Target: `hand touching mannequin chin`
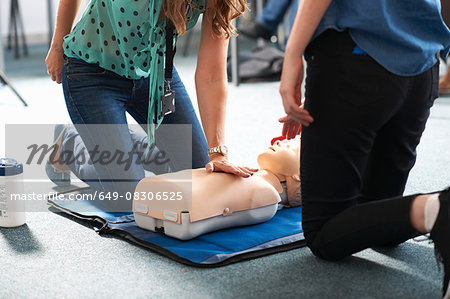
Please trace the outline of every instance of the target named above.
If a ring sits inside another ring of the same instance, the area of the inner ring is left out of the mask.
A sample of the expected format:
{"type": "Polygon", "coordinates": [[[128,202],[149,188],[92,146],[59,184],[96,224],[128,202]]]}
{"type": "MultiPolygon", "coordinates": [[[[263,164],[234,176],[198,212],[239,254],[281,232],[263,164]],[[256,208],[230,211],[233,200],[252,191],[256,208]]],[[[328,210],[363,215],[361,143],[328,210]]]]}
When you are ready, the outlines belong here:
{"type": "Polygon", "coordinates": [[[301,204],[299,171],[300,167],[299,151],[300,145],[298,140],[291,141],[277,141],[256,158],[261,169],[248,179],[221,172],[207,173],[204,168],[187,170],[145,178],[137,185],[133,205],[136,223],[140,227],[154,231],[163,231],[168,235],[181,239],[186,240],[208,232],[231,227],[260,223],[271,219],[276,212],[280,202],[285,206],[297,206],[301,204]]]}

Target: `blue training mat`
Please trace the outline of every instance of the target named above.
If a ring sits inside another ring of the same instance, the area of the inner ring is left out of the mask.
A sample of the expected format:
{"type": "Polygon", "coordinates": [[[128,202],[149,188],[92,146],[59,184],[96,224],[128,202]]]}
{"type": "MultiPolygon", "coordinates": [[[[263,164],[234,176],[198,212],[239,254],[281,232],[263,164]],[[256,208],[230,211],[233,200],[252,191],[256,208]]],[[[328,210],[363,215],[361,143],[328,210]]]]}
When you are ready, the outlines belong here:
{"type": "MultiPolygon", "coordinates": [[[[272,219],[264,223],[248,226],[226,229],[209,233],[187,241],[183,241],[166,236],[162,233],[154,232],[139,228],[136,224],[132,212],[114,213],[105,212],[95,207],[91,201],[71,201],[64,200],[49,200],[50,204],[57,209],[78,218],[98,222],[102,227],[94,229],[100,234],[108,233],[120,236],[132,242],[148,248],[184,264],[203,267],[217,267],[245,260],[301,247],[305,245],[301,222],[301,207],[280,209],[272,219]]],[[[83,193],[90,192],[89,187],[72,191],[70,193],[83,193]]]]}

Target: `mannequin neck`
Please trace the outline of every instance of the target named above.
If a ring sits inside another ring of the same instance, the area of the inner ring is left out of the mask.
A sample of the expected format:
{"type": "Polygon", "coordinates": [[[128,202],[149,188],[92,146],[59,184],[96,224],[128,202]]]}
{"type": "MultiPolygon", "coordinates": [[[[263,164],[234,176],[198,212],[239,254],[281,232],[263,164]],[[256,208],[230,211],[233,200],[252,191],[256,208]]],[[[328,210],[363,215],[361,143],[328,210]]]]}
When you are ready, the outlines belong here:
{"type": "Polygon", "coordinates": [[[277,192],[281,194],[283,192],[283,188],[280,182],[285,180],[287,179],[283,176],[275,174],[267,170],[261,170],[254,174],[260,177],[272,185],[277,191],[277,192]]]}

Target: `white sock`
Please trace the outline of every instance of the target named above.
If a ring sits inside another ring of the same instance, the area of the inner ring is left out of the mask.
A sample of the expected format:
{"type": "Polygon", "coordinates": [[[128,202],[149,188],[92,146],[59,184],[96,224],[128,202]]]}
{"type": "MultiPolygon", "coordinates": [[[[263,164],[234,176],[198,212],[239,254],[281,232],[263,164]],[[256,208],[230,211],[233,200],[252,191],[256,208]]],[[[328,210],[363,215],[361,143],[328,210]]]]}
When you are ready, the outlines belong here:
{"type": "Polygon", "coordinates": [[[440,206],[439,195],[437,194],[428,198],[425,205],[424,212],[425,220],[424,218],[424,222],[425,230],[430,233],[437,219],[437,217],[439,213],[440,206]]]}

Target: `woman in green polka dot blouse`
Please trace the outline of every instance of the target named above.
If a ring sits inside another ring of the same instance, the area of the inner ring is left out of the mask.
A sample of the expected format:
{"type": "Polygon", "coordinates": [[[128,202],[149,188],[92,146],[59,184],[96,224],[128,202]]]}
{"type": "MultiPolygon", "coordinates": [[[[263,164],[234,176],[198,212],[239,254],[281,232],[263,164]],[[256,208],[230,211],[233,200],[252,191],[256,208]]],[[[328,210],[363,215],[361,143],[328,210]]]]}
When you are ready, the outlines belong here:
{"type": "MultiPolygon", "coordinates": [[[[134,141],[142,141],[147,144],[147,136],[130,131],[127,127],[125,112],[129,113],[136,121],[148,130],[149,136],[153,137],[150,131],[160,124],[192,124],[192,168],[206,167],[207,171],[223,171],[246,177],[253,175],[254,169],[234,165],[227,160],[227,156],[220,153],[207,154],[209,148],[214,148],[224,144],[225,109],[227,96],[226,56],[229,37],[233,32],[232,19],[242,14],[246,5],[244,0],[91,0],[79,22],[71,29],[82,0],[60,0],[53,39],[46,61],[49,74],[52,80],[62,84],[68,111],[77,131],[69,127],[55,131],[59,154],[69,149],[76,152],[83,148],[90,153],[98,144],[106,146],[113,144],[115,149],[127,153],[133,150],[134,141]],[[203,12],[202,30],[195,75],[196,88],[203,131],[196,116],[191,101],[174,67],[171,87],[176,93],[176,111],[159,120],[157,112],[160,108],[160,100],[166,87],[164,82],[166,20],[171,20],[179,35],[193,27],[203,12]],[[86,124],[121,124],[125,126],[115,126],[112,134],[91,126],[85,130],[86,124]]],[[[88,178],[101,189],[108,192],[107,182],[117,180],[136,182],[143,178],[145,166],[135,163],[128,171],[117,174],[123,167],[97,164],[91,165],[80,165],[76,159],[73,163],[51,163],[47,170],[51,179],[58,184],[69,183],[69,169],[82,179],[88,178]]],[[[155,137],[156,150],[149,153],[154,154],[158,149],[176,158],[178,149],[159,142],[158,128],[155,137]]],[[[179,170],[172,163],[171,170],[179,170]]],[[[150,169],[157,174],[159,169],[150,169]]],[[[130,191],[130,185],[123,190],[130,191]]]]}

